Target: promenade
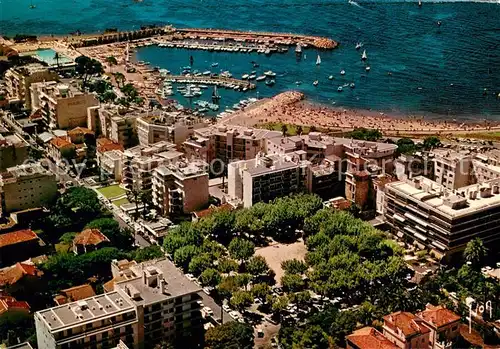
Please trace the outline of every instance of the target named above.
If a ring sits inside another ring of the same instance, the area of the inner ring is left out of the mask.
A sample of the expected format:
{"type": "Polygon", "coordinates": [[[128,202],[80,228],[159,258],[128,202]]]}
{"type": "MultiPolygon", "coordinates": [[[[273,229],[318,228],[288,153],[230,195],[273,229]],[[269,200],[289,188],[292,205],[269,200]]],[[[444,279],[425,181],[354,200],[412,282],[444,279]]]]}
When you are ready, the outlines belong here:
{"type": "Polygon", "coordinates": [[[164,79],[164,81],[169,82],[188,84],[196,84],[211,85],[215,85],[219,87],[229,88],[233,88],[237,87],[240,89],[246,88],[249,89],[255,89],[256,85],[248,81],[218,76],[216,77],[195,76],[175,75],[167,75],[164,79]]]}

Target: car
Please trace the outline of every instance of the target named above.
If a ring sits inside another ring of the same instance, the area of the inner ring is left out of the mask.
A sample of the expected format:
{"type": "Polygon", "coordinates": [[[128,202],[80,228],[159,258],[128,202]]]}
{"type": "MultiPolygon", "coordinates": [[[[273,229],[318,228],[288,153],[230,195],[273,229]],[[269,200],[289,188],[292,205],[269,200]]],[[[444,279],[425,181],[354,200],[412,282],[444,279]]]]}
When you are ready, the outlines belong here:
{"type": "Polygon", "coordinates": [[[240,314],[236,311],[233,311],[229,312],[229,315],[235,320],[237,320],[240,316],[240,314]]]}
{"type": "Polygon", "coordinates": [[[204,287],[203,290],[203,292],[207,294],[208,295],[210,295],[210,289],[208,287],[204,287]]]}
{"type": "Polygon", "coordinates": [[[229,312],[231,311],[231,309],[227,304],[223,304],[222,308],[223,308],[224,311],[229,312]]]}
{"type": "Polygon", "coordinates": [[[207,314],[211,316],[215,315],[214,314],[214,313],[210,307],[205,306],[204,308],[203,306],[203,311],[207,314]]]}
{"type": "Polygon", "coordinates": [[[262,304],[262,301],[258,298],[254,298],[254,303],[258,305],[262,304]]]}
{"type": "Polygon", "coordinates": [[[245,320],[242,318],[238,318],[238,320],[237,321],[241,323],[245,323],[245,320]]]}

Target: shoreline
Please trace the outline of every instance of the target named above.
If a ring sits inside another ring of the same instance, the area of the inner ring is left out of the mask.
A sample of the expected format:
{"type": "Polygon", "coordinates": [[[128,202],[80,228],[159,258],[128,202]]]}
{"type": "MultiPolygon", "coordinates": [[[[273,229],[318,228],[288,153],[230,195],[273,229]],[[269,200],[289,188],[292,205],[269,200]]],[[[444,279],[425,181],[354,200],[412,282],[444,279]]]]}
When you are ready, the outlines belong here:
{"type": "Polygon", "coordinates": [[[446,135],[455,133],[460,134],[500,132],[500,121],[466,120],[444,120],[428,119],[422,116],[412,118],[399,114],[392,113],[388,114],[370,110],[352,109],[331,106],[308,100],[303,93],[296,91],[287,91],[270,98],[264,99],[245,109],[234,113],[222,119],[221,122],[251,127],[267,123],[281,123],[305,126],[313,125],[320,128],[347,131],[362,127],[376,129],[387,135],[409,134],[414,135],[425,135],[433,134],[446,135]]]}

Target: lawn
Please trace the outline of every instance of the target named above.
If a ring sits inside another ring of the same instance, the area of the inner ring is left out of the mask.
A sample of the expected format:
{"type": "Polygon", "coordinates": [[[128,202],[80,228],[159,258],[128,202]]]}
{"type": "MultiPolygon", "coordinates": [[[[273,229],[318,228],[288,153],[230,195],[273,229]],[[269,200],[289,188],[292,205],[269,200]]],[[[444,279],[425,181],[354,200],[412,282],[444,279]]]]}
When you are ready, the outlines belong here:
{"type": "Polygon", "coordinates": [[[99,192],[107,198],[111,198],[119,196],[125,194],[125,190],[117,185],[113,185],[111,186],[105,187],[98,189],[99,192]]]}
{"type": "MultiPolygon", "coordinates": [[[[277,122],[269,122],[267,123],[263,123],[259,125],[258,126],[258,127],[270,130],[278,131],[282,131],[282,129],[283,123],[277,122]]],[[[285,124],[287,127],[287,135],[289,136],[293,136],[297,135],[297,128],[299,125],[290,124],[285,124]]],[[[315,127],[314,131],[320,132],[326,134],[327,134],[332,130],[330,130],[326,128],[319,127],[315,127]]],[[[312,131],[310,126],[303,125],[300,125],[302,127],[302,134],[307,134],[312,131]]]]}
{"type": "Polygon", "coordinates": [[[120,207],[121,205],[129,203],[129,200],[126,198],[121,198],[123,199],[116,200],[112,202],[115,206],[120,207]]]}

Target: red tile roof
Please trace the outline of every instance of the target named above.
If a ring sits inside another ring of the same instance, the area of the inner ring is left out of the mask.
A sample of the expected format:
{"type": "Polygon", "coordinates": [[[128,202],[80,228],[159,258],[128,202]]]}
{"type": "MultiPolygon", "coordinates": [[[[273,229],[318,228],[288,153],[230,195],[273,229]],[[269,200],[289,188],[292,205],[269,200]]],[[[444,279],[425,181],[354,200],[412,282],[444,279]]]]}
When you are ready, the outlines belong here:
{"type": "Polygon", "coordinates": [[[27,302],[23,301],[17,301],[14,297],[4,296],[0,296],[0,314],[2,314],[10,310],[18,310],[16,311],[22,310],[28,312],[29,312],[30,308],[29,304],[27,302]]]}
{"type": "Polygon", "coordinates": [[[26,275],[39,277],[38,276],[43,276],[43,272],[37,269],[35,265],[24,263],[16,263],[15,265],[0,269],[0,286],[11,285],[15,284],[26,275]]]}
{"type": "Polygon", "coordinates": [[[384,337],[382,333],[371,327],[365,327],[356,331],[355,331],[350,335],[346,337],[346,339],[360,349],[399,349],[397,346],[384,337]]]}
{"type": "Polygon", "coordinates": [[[73,144],[64,138],[60,137],[55,137],[50,140],[50,144],[59,149],[72,145],[73,144]]]}
{"type": "Polygon", "coordinates": [[[407,312],[403,312],[399,311],[388,315],[383,317],[384,321],[384,325],[390,328],[395,332],[397,332],[396,328],[397,329],[401,330],[405,337],[409,337],[418,334],[430,332],[429,328],[421,324],[421,320],[417,318],[414,314],[407,312]]]}
{"type": "Polygon", "coordinates": [[[85,229],[85,230],[75,236],[73,243],[79,245],[97,245],[104,242],[109,242],[109,240],[105,235],[101,233],[99,229],[85,229]]]}
{"type": "Polygon", "coordinates": [[[64,304],[68,302],[76,301],[85,299],[96,295],[91,285],[85,284],[63,290],[59,293],[62,293],[54,298],[54,299],[58,305],[64,304]]]}
{"type": "Polygon", "coordinates": [[[418,317],[422,319],[427,323],[432,326],[438,328],[460,320],[461,318],[457,314],[441,305],[439,306],[427,305],[427,309],[417,314],[418,317]]]}
{"type": "Polygon", "coordinates": [[[68,134],[92,134],[95,133],[91,130],[87,128],[81,127],[76,127],[73,129],[68,131],[68,134]]]}
{"type": "Polygon", "coordinates": [[[229,211],[233,210],[233,206],[231,204],[227,203],[217,207],[216,206],[212,206],[204,210],[194,212],[194,215],[198,218],[202,218],[208,216],[213,213],[219,211],[229,211]]]}
{"type": "Polygon", "coordinates": [[[26,230],[21,230],[4,234],[0,234],[0,248],[8,246],[26,242],[38,239],[38,236],[30,229],[24,229],[26,230]]]}
{"type": "Polygon", "coordinates": [[[97,150],[99,153],[103,153],[108,151],[117,150],[123,151],[124,149],[124,148],[121,144],[115,143],[111,142],[113,143],[108,143],[98,146],[97,150]]]}

